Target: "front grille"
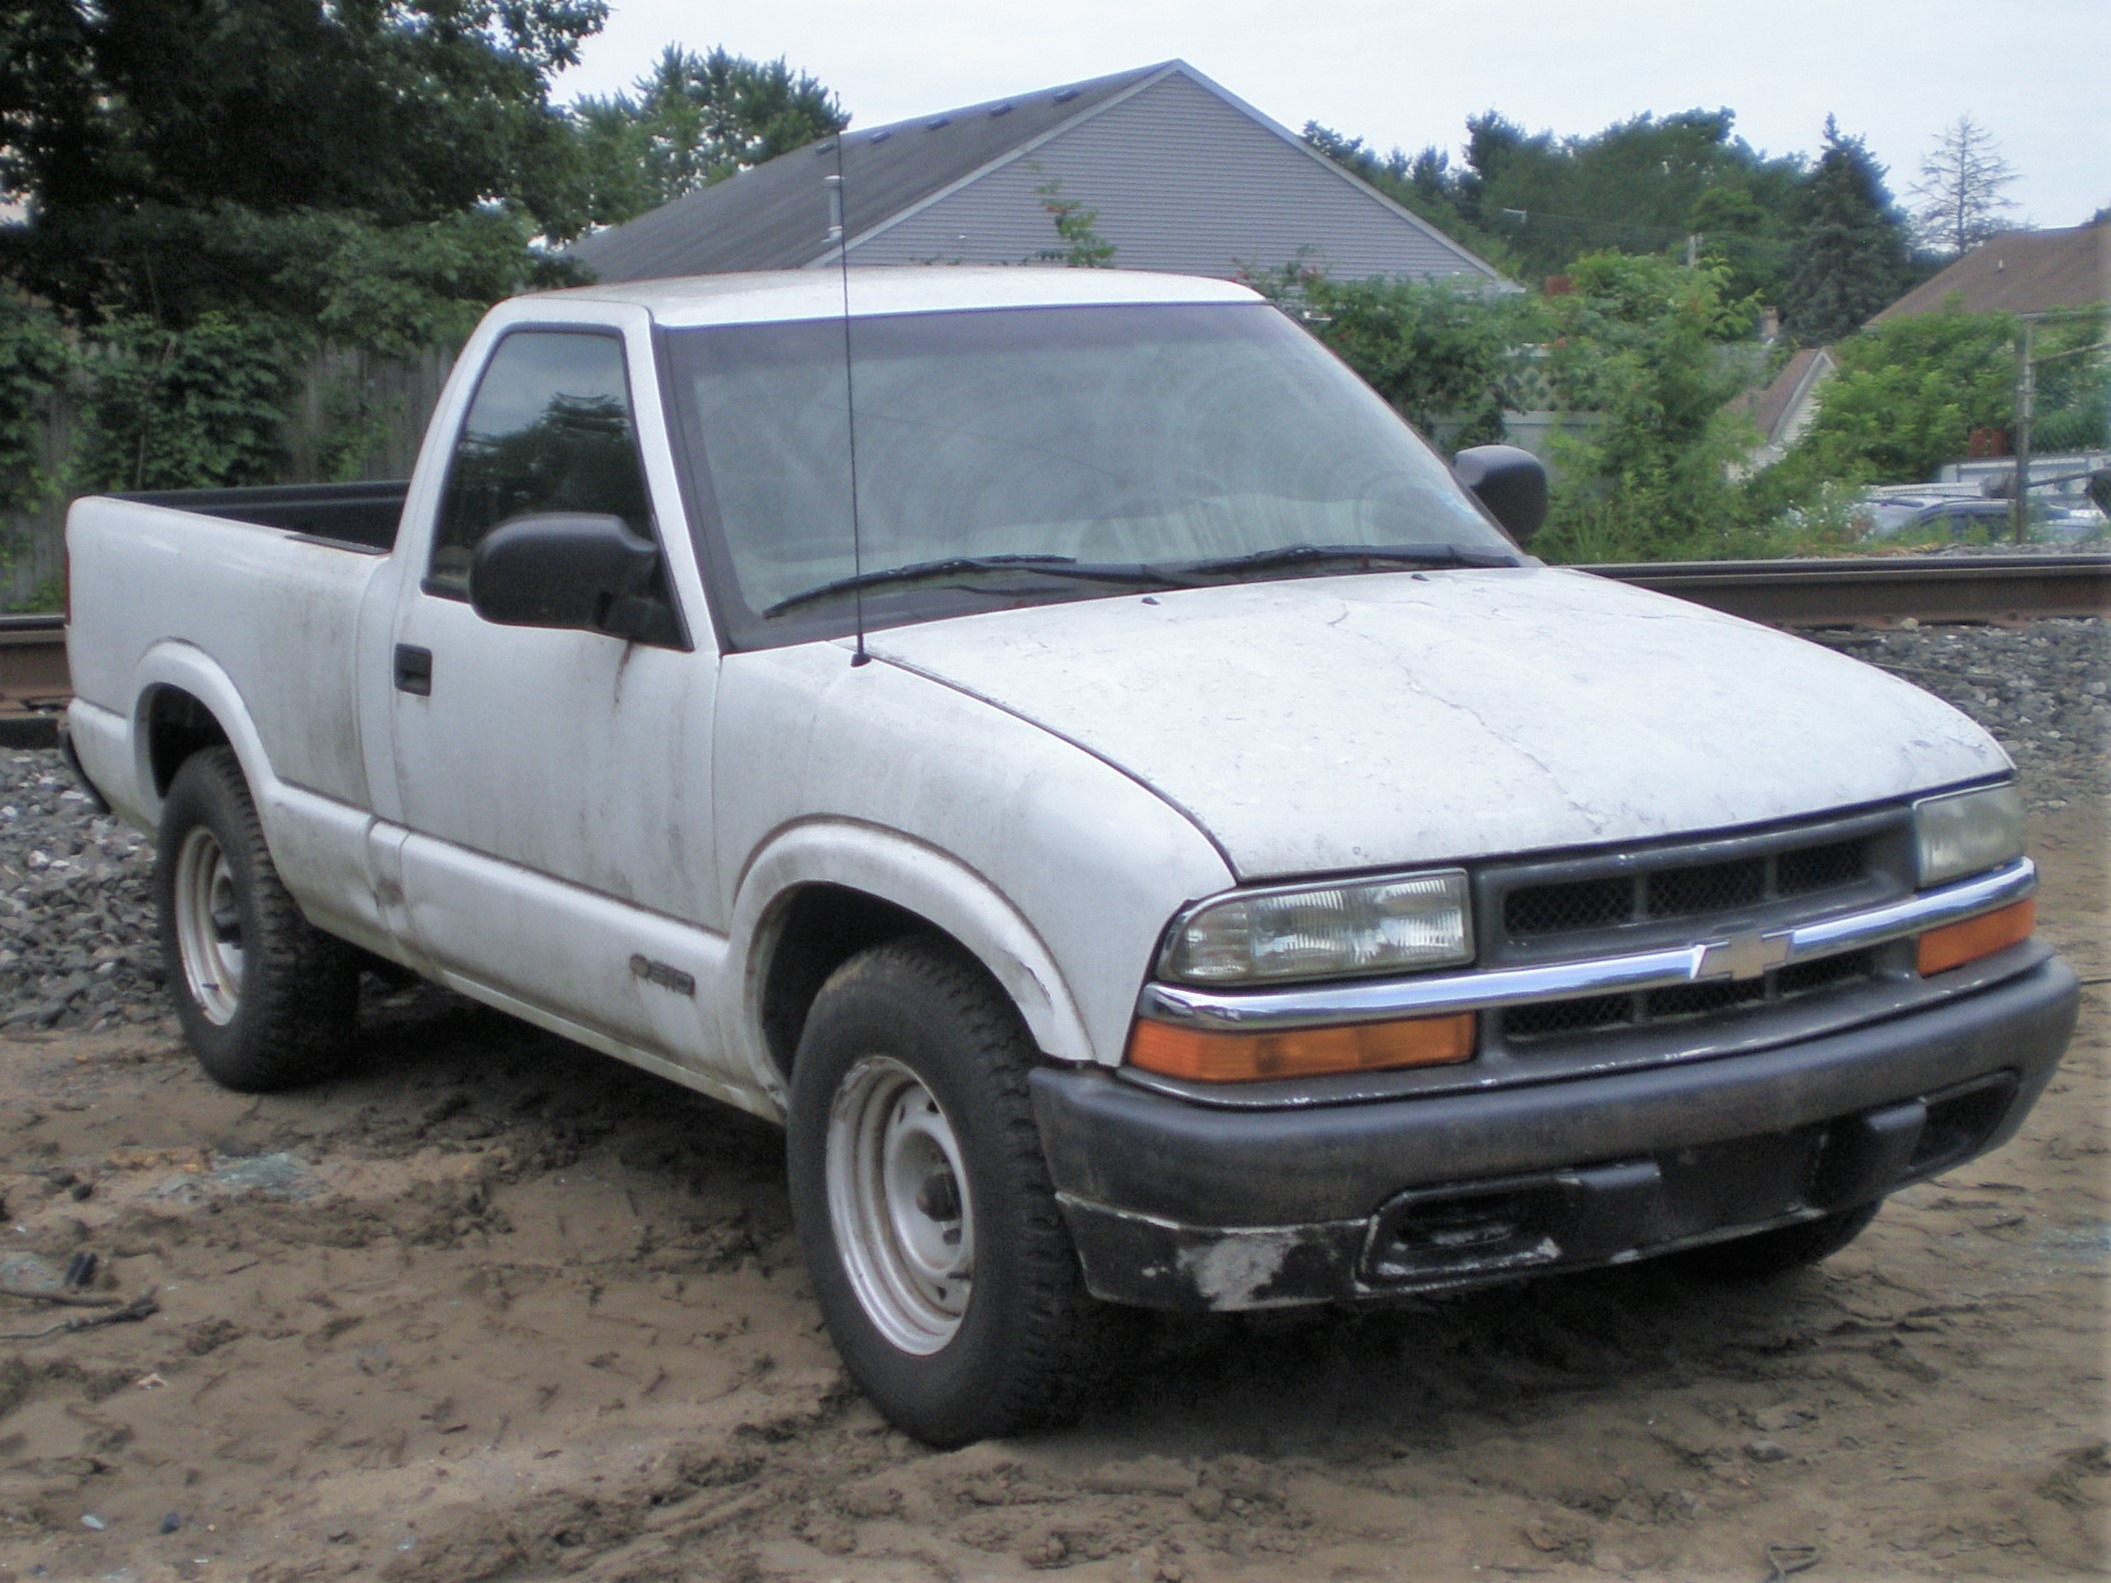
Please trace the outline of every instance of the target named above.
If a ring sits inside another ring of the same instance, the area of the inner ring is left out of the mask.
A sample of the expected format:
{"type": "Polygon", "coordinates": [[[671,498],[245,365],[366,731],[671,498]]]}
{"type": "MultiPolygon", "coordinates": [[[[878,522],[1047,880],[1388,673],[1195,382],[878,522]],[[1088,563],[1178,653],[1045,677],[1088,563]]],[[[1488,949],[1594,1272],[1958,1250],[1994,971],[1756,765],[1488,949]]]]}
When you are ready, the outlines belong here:
{"type": "Polygon", "coordinates": [[[1756,858],[1673,869],[1643,876],[1646,913],[1650,918],[1685,918],[1751,906],[1766,898],[1768,861],[1756,858]]]}
{"type": "Polygon", "coordinates": [[[1504,1013],[1504,1031],[1509,1043],[1529,1042],[1606,1028],[1630,1026],[1634,1021],[1636,997],[1629,995],[1580,998],[1519,1007],[1504,1013]]]}
{"type": "Polygon", "coordinates": [[[1861,879],[1867,870],[1864,842],[1844,841],[1782,852],[1777,859],[1777,892],[1783,896],[1804,896],[1850,885],[1861,879]]]}
{"type": "MultiPolygon", "coordinates": [[[[1897,899],[1912,890],[1910,813],[1896,807],[1753,832],[1489,866],[1479,877],[1483,960],[1494,966],[1547,963],[1733,938],[1897,899]]],[[[1635,1053],[1705,1047],[1720,1023],[1727,1039],[1745,1037],[1730,1030],[1782,1003],[1825,992],[1850,992],[1877,977],[1890,958],[1861,951],[1782,968],[1749,980],[1712,980],[1644,992],[1593,995],[1510,1009],[1488,1020],[1489,1044],[1530,1055],[1535,1067],[1582,1040],[1602,1059],[1617,1059],[1612,1042],[1626,1037],[1635,1053]]]]}
{"type": "Polygon", "coordinates": [[[1533,887],[1510,892],[1505,901],[1504,919],[1506,932],[1514,939],[1523,939],[1612,927],[1631,920],[1635,913],[1634,881],[1624,878],[1610,878],[1533,887]]]}
{"type": "Polygon", "coordinates": [[[1785,999],[1846,983],[1863,981],[1874,975],[1876,968],[1875,952],[1865,950],[1845,953],[1785,967],[1771,975],[1778,997],[1785,999]]]}
{"type": "Polygon", "coordinates": [[[1523,941],[1750,910],[1776,900],[1817,896],[1857,885],[1870,873],[1868,840],[1835,840],[1722,860],[1682,863],[1674,859],[1630,873],[1518,886],[1504,894],[1502,911],[1503,927],[1510,940],[1523,941]]]}
{"type": "Polygon", "coordinates": [[[1772,1006],[1817,992],[1868,982],[1877,974],[1876,952],[1856,951],[1778,969],[1752,980],[1711,981],[1627,995],[1585,997],[1513,1008],[1502,1014],[1502,1038],[1513,1048],[1608,1031],[1648,1028],[1772,1006]]]}
{"type": "Polygon", "coordinates": [[[1745,981],[1722,981],[1682,985],[1650,992],[1646,998],[1648,1020],[1653,1022],[1678,1020],[1709,1015],[1765,1001],[1769,998],[1767,982],[1762,978],[1745,981]]]}

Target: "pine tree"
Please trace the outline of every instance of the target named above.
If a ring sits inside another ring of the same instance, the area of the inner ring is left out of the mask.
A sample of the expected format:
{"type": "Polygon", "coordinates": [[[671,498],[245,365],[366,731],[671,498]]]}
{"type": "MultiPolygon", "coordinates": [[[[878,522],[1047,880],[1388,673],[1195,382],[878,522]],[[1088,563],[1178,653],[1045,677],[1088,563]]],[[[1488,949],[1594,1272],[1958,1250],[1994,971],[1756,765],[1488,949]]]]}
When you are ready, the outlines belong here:
{"type": "Polygon", "coordinates": [[[1789,326],[1803,345],[1823,345],[1845,338],[1897,297],[1907,278],[1909,253],[1906,226],[1883,182],[1884,168],[1875,162],[1860,138],[1842,134],[1830,115],[1825,125],[1825,146],[1806,186],[1805,218],[1791,248],[1791,271],[1784,304],[1789,326]]]}

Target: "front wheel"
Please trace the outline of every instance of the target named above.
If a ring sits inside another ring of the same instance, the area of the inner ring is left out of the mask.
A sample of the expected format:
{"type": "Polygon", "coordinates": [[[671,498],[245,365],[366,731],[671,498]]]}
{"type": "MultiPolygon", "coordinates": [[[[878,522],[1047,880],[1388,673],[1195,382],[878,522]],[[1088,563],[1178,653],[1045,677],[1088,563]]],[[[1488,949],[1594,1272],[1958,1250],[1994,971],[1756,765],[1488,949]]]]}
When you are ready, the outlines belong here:
{"type": "Polygon", "coordinates": [[[1092,1306],[1048,1179],[1026,1086],[1033,1045],[1010,1004],[974,966],[937,940],[906,939],[875,946],[846,962],[823,986],[806,1020],[793,1070],[788,1142],[792,1205],[815,1294],[833,1340],[853,1377],[890,1421],[919,1440],[942,1448],[1049,1423],[1072,1405],[1092,1306]]]}
{"type": "Polygon", "coordinates": [[[310,926],[276,874],[246,782],[232,750],[222,746],[202,750],[183,762],[171,785],[160,822],[155,883],[163,955],[180,1022],[204,1070],[221,1085],[249,1093],[280,1088],[327,1074],[349,1044],[356,1010],[359,963],[355,949],[310,926]]]}

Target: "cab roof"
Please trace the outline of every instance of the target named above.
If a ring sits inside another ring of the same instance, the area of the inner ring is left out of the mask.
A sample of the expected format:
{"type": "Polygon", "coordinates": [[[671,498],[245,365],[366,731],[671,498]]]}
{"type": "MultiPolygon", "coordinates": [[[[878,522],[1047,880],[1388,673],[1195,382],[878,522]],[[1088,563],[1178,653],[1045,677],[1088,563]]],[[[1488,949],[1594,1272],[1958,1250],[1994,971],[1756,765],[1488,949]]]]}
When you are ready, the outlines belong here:
{"type": "MultiPolygon", "coordinates": [[[[977,267],[931,266],[851,267],[847,283],[849,317],[1037,306],[1249,303],[1264,300],[1249,288],[1220,280],[1160,273],[1042,266],[977,267]]],[[[609,304],[645,308],[657,324],[670,328],[839,318],[846,313],[846,283],[835,268],[718,275],[595,285],[541,294],[535,301],[609,304]]]]}

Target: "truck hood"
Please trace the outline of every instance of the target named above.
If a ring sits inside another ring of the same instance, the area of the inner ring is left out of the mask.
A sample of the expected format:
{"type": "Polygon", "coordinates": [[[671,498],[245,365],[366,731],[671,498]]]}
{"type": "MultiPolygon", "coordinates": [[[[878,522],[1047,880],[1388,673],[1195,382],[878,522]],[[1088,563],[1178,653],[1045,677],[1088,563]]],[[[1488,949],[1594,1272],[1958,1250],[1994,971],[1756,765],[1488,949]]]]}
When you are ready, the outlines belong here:
{"type": "Polygon", "coordinates": [[[2002,750],[1971,721],[1916,687],[1803,640],[1671,598],[1564,569],[1521,568],[1340,577],[1218,587],[1027,608],[885,631],[867,639],[873,656],[938,681],[1039,726],[1123,771],[1181,810],[1216,843],[1241,881],[1527,852],[1717,830],[1868,804],[2004,772],[2002,750]]]}

